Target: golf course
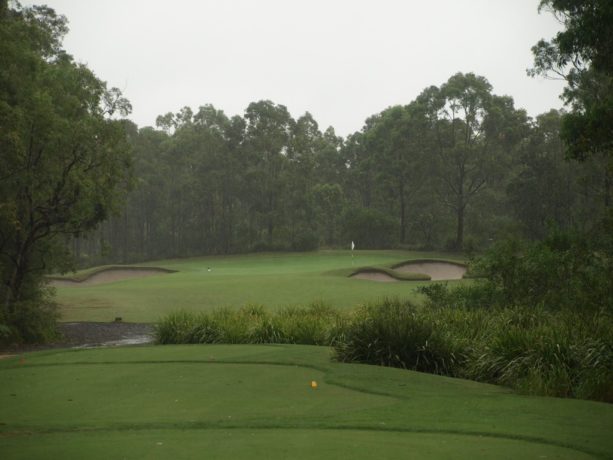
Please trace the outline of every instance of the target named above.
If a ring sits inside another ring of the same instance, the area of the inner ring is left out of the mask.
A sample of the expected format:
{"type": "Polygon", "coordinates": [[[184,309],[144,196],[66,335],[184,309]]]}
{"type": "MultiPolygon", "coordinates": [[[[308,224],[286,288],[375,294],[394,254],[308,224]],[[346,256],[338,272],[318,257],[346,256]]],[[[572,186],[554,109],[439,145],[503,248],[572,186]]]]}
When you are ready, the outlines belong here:
{"type": "MultiPolygon", "coordinates": [[[[163,315],[176,310],[205,311],[221,307],[240,307],[250,304],[260,304],[272,309],[283,307],[306,305],[315,301],[321,301],[331,306],[346,309],[387,296],[415,298],[415,289],[424,282],[379,283],[375,281],[356,279],[349,276],[362,267],[379,267],[390,270],[395,264],[414,259],[424,259],[462,261],[457,255],[451,256],[441,253],[421,253],[406,251],[354,251],[353,255],[348,251],[337,250],[302,253],[258,254],[159,261],[139,266],[143,268],[152,267],[167,269],[173,273],[158,272],[142,278],[131,278],[98,284],[74,283],[68,286],[64,282],[57,286],[57,297],[60,304],[63,321],[111,321],[117,316],[128,322],[156,322],[163,315]]],[[[96,270],[76,274],[84,280],[96,270]]]]}
{"type": "Polygon", "coordinates": [[[152,1],[0,0],[0,460],[440,460],[613,460],[613,27],[613,0],[457,1],[412,2],[152,1]]]}
{"type": "MultiPolygon", "coordinates": [[[[460,379],[370,365],[338,362],[331,347],[271,344],[249,345],[159,345],[81,349],[60,349],[14,355],[0,361],[0,450],[3,458],[20,459],[45,458],[194,458],[195,451],[207,458],[299,459],[314,458],[368,459],[373,458],[552,458],[563,459],[610,458],[612,451],[613,408],[606,403],[520,395],[507,388],[460,379]]],[[[117,315],[125,321],[154,323],[177,309],[205,314],[219,306],[240,307],[253,303],[275,310],[320,301],[342,311],[350,311],[366,301],[374,302],[387,295],[420,301],[414,289],[430,281],[403,281],[384,283],[349,276],[362,268],[389,270],[411,260],[462,261],[439,253],[413,253],[405,251],[340,251],[323,251],[301,254],[267,254],[160,261],[149,264],[167,272],[148,273],[146,263],[133,273],[124,266],[123,279],[101,278],[90,284],[86,283],[100,273],[120,270],[103,267],[67,275],[56,289],[63,321],[112,322],[117,315]]]]}

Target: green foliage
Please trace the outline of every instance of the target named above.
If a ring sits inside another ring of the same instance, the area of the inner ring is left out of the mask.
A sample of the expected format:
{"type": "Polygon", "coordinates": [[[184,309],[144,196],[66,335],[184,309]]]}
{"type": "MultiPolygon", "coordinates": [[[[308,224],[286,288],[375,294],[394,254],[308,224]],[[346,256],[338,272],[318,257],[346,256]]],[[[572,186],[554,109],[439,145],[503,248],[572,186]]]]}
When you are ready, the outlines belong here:
{"type": "Polygon", "coordinates": [[[47,7],[21,8],[17,3],[14,8],[3,8],[0,12],[0,68],[0,190],[0,315],[26,340],[40,340],[47,334],[37,332],[47,328],[50,316],[44,311],[46,302],[42,302],[40,315],[35,312],[39,300],[43,273],[55,270],[64,270],[69,264],[69,255],[65,248],[65,237],[91,230],[117,208],[129,181],[130,150],[126,140],[125,123],[109,118],[115,114],[127,115],[132,108],[116,88],[109,89],[84,65],[75,63],[61,48],[61,40],[67,30],[66,19],[47,7]]]}
{"type": "Polygon", "coordinates": [[[398,241],[397,225],[395,219],[375,209],[363,208],[353,208],[347,210],[342,217],[343,241],[354,241],[357,247],[362,249],[387,248],[394,246],[398,241]]]}
{"type": "Polygon", "coordinates": [[[597,154],[611,155],[613,144],[610,127],[613,123],[613,33],[610,25],[613,21],[613,6],[609,0],[542,0],[539,8],[550,10],[565,27],[550,41],[541,40],[532,49],[534,56],[534,68],[528,71],[530,75],[553,75],[557,78],[564,78],[567,83],[563,96],[567,103],[572,106],[572,111],[563,117],[562,136],[570,156],[581,159],[597,154]]]}
{"type": "Polygon", "coordinates": [[[513,308],[499,311],[478,345],[472,351],[463,371],[464,377],[510,386],[526,393],[611,401],[613,397],[613,353],[610,316],[606,314],[590,314],[568,311],[553,314],[544,310],[531,308],[513,308]]]}
{"type": "Polygon", "coordinates": [[[348,326],[343,341],[335,346],[337,359],[346,362],[358,362],[409,369],[439,374],[452,374],[455,361],[451,342],[443,329],[438,327],[435,321],[417,310],[411,303],[387,299],[379,303],[368,305],[357,311],[348,326]]]}
{"type": "Polygon", "coordinates": [[[235,310],[228,308],[217,309],[212,312],[198,314],[182,311],[172,313],[162,318],[156,326],[156,341],[161,344],[186,343],[283,343],[313,345],[330,345],[336,342],[342,332],[343,316],[338,312],[322,303],[314,303],[305,308],[288,307],[272,313],[261,306],[251,305],[235,310]]]}
{"type": "Polygon", "coordinates": [[[613,260],[607,248],[600,248],[606,239],[600,237],[593,242],[588,235],[575,232],[552,231],[544,241],[530,242],[517,239],[509,239],[498,242],[475,262],[473,269],[487,276],[487,279],[476,280],[474,284],[458,286],[452,288],[439,284],[419,288],[419,292],[427,296],[431,304],[446,306],[478,307],[511,306],[543,307],[554,310],[613,310],[613,260]]]}
{"type": "Polygon", "coordinates": [[[296,251],[313,251],[319,248],[319,236],[314,232],[306,229],[302,231],[302,232],[295,236],[293,241],[291,245],[291,250],[296,251]]]}
{"type": "Polygon", "coordinates": [[[431,304],[422,308],[403,302],[388,299],[361,309],[347,325],[344,339],[335,346],[336,355],[341,361],[360,362],[413,369],[509,386],[523,393],[613,401],[613,322],[610,314],[571,311],[557,312],[524,307],[490,308],[469,308],[456,304],[451,306],[431,304]]]}
{"type": "Polygon", "coordinates": [[[451,287],[446,283],[433,283],[418,287],[417,292],[426,296],[428,305],[449,308],[489,308],[498,304],[505,299],[500,299],[500,293],[490,284],[477,281],[470,284],[462,284],[451,287]]]}
{"type": "Polygon", "coordinates": [[[59,316],[57,305],[52,298],[52,292],[48,289],[38,290],[26,300],[16,303],[10,313],[0,312],[0,344],[5,344],[7,345],[24,342],[29,343],[43,343],[57,338],[56,322],[59,316]]]}

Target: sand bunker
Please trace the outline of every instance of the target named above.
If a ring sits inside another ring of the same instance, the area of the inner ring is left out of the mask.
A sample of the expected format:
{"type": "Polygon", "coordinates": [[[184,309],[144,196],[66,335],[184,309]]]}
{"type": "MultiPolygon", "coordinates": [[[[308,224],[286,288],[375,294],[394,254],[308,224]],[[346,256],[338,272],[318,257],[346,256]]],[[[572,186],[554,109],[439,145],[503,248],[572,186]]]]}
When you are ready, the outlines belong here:
{"type": "Polygon", "coordinates": [[[79,281],[67,279],[55,279],[51,280],[50,285],[58,287],[69,287],[88,286],[102,284],[134,278],[139,278],[168,273],[173,273],[173,271],[165,269],[157,268],[140,268],[136,269],[124,268],[111,268],[101,271],[95,273],[83,281],[79,281]]]}
{"type": "Polygon", "coordinates": [[[361,279],[374,281],[385,282],[398,282],[399,280],[393,277],[386,273],[382,272],[368,271],[370,272],[361,272],[351,275],[351,278],[361,279]]]}
{"type": "Polygon", "coordinates": [[[394,270],[403,273],[411,272],[412,273],[421,273],[429,275],[433,281],[442,280],[447,280],[462,279],[467,270],[466,266],[459,264],[446,262],[428,261],[417,261],[413,262],[407,262],[394,267],[394,270]]]}

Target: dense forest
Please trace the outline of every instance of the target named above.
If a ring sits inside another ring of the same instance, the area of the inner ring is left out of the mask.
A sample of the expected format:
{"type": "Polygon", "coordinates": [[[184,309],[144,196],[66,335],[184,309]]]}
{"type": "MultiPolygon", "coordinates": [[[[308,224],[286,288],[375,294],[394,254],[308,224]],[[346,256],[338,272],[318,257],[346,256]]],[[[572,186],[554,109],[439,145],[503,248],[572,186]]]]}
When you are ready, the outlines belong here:
{"type": "Polygon", "coordinates": [[[408,104],[391,107],[368,118],[361,130],[343,139],[330,127],[323,131],[308,112],[294,120],[286,107],[266,100],[249,104],[243,116],[230,117],[209,104],[194,111],[188,107],[157,118],[157,128],[136,126],[127,120],[123,122],[133,149],[133,181],[123,209],[96,230],[71,240],[70,247],[82,265],[199,255],[271,250],[311,250],[323,247],[347,247],[353,240],[358,248],[406,247],[423,249],[480,250],[511,234],[533,239],[543,238],[551,228],[591,230],[611,207],[612,179],[605,155],[595,155],[584,161],[569,159],[560,134],[562,113],[554,110],[532,119],[514,105],[512,97],[495,95],[485,77],[457,73],[440,87],[430,86],[408,104]]]}

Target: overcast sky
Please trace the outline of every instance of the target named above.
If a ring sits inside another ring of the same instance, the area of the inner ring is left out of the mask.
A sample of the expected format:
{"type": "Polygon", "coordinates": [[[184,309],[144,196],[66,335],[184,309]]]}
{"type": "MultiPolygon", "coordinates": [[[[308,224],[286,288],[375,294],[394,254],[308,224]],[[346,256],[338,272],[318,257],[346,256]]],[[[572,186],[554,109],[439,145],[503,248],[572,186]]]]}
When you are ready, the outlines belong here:
{"type": "Polygon", "coordinates": [[[68,17],[70,29],[64,43],[66,50],[79,61],[87,64],[100,78],[121,89],[133,105],[132,119],[140,126],[154,125],[157,116],[187,105],[195,109],[209,102],[230,116],[243,113],[249,102],[267,99],[286,106],[295,118],[309,110],[323,130],[330,124],[343,136],[361,129],[366,118],[392,105],[409,103],[427,86],[440,85],[456,72],[472,72],[486,77],[493,86],[495,94],[512,96],[517,107],[525,108],[531,117],[561,106],[562,83],[527,77],[525,70],[532,65],[531,47],[541,38],[551,38],[560,27],[551,14],[537,12],[538,0],[229,0],[50,0],[23,4],[45,3],[68,17]]]}

